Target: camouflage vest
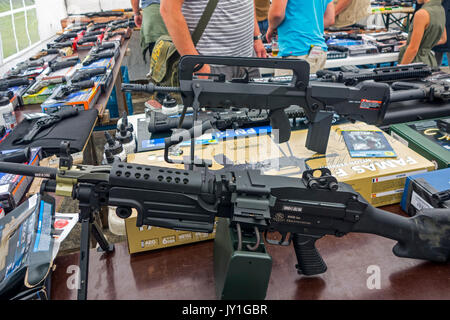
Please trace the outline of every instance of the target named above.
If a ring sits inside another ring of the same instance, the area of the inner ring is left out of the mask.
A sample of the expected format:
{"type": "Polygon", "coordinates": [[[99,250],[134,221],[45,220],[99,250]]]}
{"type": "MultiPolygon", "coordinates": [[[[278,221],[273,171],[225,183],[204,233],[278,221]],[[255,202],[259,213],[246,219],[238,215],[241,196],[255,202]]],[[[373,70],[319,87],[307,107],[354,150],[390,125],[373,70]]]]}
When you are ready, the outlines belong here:
{"type": "Polygon", "coordinates": [[[169,35],[163,35],[158,38],[152,51],[150,65],[150,72],[149,74],[151,79],[155,84],[163,86],[179,86],[178,73],[178,64],[180,57],[178,52],[169,35]]]}

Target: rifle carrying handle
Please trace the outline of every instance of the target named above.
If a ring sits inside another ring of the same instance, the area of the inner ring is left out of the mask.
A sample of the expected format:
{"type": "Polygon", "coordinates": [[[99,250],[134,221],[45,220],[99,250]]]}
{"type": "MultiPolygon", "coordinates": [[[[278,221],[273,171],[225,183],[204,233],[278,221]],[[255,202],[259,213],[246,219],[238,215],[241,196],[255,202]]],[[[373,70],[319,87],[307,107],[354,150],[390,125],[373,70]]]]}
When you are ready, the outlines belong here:
{"type": "Polygon", "coordinates": [[[327,267],[321,256],[315,247],[315,243],[318,238],[317,238],[296,233],[297,234],[293,234],[293,244],[298,263],[296,266],[299,274],[303,274],[308,276],[320,274],[326,272],[327,267]]]}

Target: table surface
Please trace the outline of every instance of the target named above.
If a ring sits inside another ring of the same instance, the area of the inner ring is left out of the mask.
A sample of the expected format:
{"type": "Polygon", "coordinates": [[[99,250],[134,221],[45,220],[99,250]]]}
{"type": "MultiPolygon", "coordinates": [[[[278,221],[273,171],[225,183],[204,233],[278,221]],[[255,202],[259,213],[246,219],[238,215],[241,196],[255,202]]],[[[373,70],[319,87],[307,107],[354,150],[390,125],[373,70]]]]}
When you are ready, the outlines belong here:
{"type": "MultiPolygon", "coordinates": [[[[353,233],[340,238],[327,236],[317,242],[317,247],[328,266],[328,271],[321,275],[309,277],[298,275],[295,268],[296,260],[292,245],[287,247],[266,244],[268,253],[272,256],[273,264],[266,299],[274,300],[335,299],[450,299],[450,265],[396,257],[392,252],[395,241],[374,235],[353,233]],[[379,267],[381,279],[381,289],[368,289],[367,283],[374,267],[379,267]]],[[[104,299],[119,300],[123,299],[144,300],[216,300],[213,270],[213,240],[130,255],[126,243],[115,244],[115,251],[110,254],[102,254],[92,249],[90,255],[90,263],[88,299],[104,299]]],[[[68,289],[66,284],[72,274],[67,272],[69,266],[78,265],[79,253],[56,257],[55,262],[56,268],[52,276],[52,287],[51,298],[57,300],[76,299],[76,290],[68,289]]],[[[401,212],[399,205],[392,205],[383,208],[393,212],[401,212]]]]}

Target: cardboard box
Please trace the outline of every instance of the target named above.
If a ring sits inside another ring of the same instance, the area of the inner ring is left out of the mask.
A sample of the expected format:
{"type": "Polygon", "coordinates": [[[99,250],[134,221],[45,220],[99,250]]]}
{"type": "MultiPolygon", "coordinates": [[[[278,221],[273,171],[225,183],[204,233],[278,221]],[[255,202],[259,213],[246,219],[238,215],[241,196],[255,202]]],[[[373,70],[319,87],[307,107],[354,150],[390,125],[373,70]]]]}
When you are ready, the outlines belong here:
{"type": "Polygon", "coordinates": [[[49,97],[50,97],[55,90],[60,84],[53,84],[43,88],[38,92],[34,94],[26,94],[22,97],[23,103],[24,105],[35,104],[42,104],[49,97]]]}
{"type": "MultiPolygon", "coordinates": [[[[406,176],[434,170],[434,164],[388,135],[384,134],[398,156],[394,158],[351,158],[339,130],[379,130],[374,126],[358,122],[354,124],[350,123],[332,126],[326,155],[317,154],[305,148],[306,130],[293,131],[289,142],[281,144],[276,144],[271,137],[261,133],[257,136],[251,136],[247,138],[230,139],[214,144],[196,146],[196,157],[211,160],[212,164],[211,170],[240,170],[257,169],[268,175],[280,175],[301,178],[303,172],[308,166],[313,169],[327,167],[339,181],[348,183],[370,203],[374,206],[380,206],[399,203],[403,193],[406,176]]],[[[157,150],[148,152],[128,155],[128,162],[184,169],[184,165],[176,165],[164,163],[164,150],[157,150]]],[[[189,146],[179,148],[183,153],[179,156],[169,156],[173,159],[181,160],[185,157],[189,158],[189,146]]],[[[226,135],[232,137],[233,133],[226,135]]]]}
{"type": "MultiPolygon", "coordinates": [[[[45,179],[46,178],[41,178],[35,177],[32,182],[31,185],[26,194],[26,198],[28,198],[36,194],[40,193],[41,184],[45,179]]],[[[59,158],[55,155],[40,160],[39,165],[40,166],[45,167],[58,168],[59,162],[59,158]]]]}
{"type": "MultiPolygon", "coordinates": [[[[31,177],[13,174],[0,173],[0,204],[7,214],[17,206],[24,195],[27,189],[33,180],[33,177],[31,177]]],[[[35,166],[39,166],[41,155],[41,148],[40,147],[36,148],[31,148],[31,155],[29,165],[35,166]]]]}
{"type": "Polygon", "coordinates": [[[129,218],[125,219],[125,224],[128,247],[130,254],[140,252],[175,246],[191,243],[214,239],[216,227],[211,234],[199,232],[180,231],[150,226],[136,227],[136,219],[137,213],[133,208],[133,213],[129,218]]]}
{"type": "Polygon", "coordinates": [[[14,92],[14,96],[10,101],[12,104],[14,108],[21,106],[25,103],[23,103],[23,98],[22,98],[26,93],[27,90],[34,84],[34,80],[32,81],[31,81],[30,85],[27,85],[12,87],[7,90],[14,92]]]}
{"type": "Polygon", "coordinates": [[[413,150],[414,150],[433,162],[438,169],[450,167],[450,134],[440,131],[437,125],[437,119],[450,119],[450,117],[444,117],[435,119],[425,120],[392,125],[390,128],[390,135],[400,141],[413,150]]]}
{"type": "Polygon", "coordinates": [[[89,89],[85,89],[81,91],[75,92],[67,96],[64,101],[57,101],[53,100],[51,95],[41,106],[42,111],[46,113],[50,113],[58,110],[63,107],[67,106],[71,106],[76,108],[81,111],[91,109],[95,104],[99,97],[101,93],[101,87],[97,82],[94,87],[89,89]]]}
{"type": "Polygon", "coordinates": [[[425,208],[450,208],[450,168],[448,168],[411,176],[406,179],[405,187],[401,203],[401,208],[411,216],[414,216],[418,210],[425,208]],[[440,193],[440,201],[433,198],[433,195],[440,193]]]}

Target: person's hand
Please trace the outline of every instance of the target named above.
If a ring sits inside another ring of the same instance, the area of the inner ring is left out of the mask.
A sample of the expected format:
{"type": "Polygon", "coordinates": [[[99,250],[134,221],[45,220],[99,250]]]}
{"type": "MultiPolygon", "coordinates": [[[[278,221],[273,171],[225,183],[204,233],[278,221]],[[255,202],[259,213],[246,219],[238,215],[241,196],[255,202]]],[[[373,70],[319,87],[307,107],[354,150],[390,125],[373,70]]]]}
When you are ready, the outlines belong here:
{"type": "Polygon", "coordinates": [[[142,25],[142,15],[140,14],[136,15],[134,15],[134,21],[137,27],[140,28],[142,25]]]}
{"type": "MultiPolygon", "coordinates": [[[[206,73],[210,74],[211,73],[211,69],[209,64],[204,64],[202,68],[198,71],[195,73],[206,73]]],[[[208,79],[208,76],[198,76],[199,79],[208,79]]]]}
{"type": "Polygon", "coordinates": [[[271,29],[270,25],[267,31],[265,37],[266,35],[267,43],[271,43],[272,42],[272,38],[276,35],[276,30],[272,28],[271,29]]]}
{"type": "Polygon", "coordinates": [[[405,40],[400,41],[398,42],[399,48],[400,48],[406,45],[407,41],[405,40]]]}
{"type": "Polygon", "coordinates": [[[257,56],[257,57],[262,58],[266,58],[268,57],[267,52],[262,41],[262,40],[259,39],[254,41],[254,49],[257,56]]]}

